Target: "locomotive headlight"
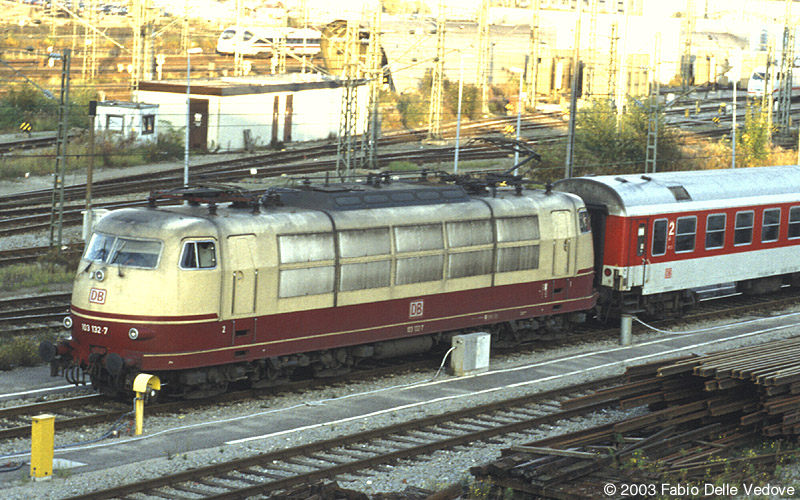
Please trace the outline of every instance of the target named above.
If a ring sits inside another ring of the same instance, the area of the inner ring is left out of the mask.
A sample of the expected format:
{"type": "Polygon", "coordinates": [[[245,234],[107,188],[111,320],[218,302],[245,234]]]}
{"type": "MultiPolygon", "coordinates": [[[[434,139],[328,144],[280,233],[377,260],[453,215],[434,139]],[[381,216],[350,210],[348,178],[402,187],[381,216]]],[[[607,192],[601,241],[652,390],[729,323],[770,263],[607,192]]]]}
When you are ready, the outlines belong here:
{"type": "Polygon", "coordinates": [[[97,281],[101,282],[103,281],[105,277],[105,273],[104,270],[101,269],[94,272],[94,277],[97,281]]]}
{"type": "Polygon", "coordinates": [[[65,329],[71,329],[73,322],[71,316],[67,316],[63,319],[62,323],[65,329]]]}
{"type": "Polygon", "coordinates": [[[139,332],[137,328],[130,328],[128,334],[129,338],[132,340],[136,340],[139,336],[139,332]]]}

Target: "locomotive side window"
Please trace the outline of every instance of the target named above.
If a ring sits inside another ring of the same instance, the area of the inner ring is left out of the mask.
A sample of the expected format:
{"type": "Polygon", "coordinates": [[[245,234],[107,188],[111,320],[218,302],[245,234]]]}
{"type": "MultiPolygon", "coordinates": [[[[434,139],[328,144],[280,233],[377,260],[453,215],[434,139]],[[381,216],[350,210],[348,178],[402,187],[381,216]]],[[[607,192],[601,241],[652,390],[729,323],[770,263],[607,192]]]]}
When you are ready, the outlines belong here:
{"type": "Polygon", "coordinates": [[[424,224],[415,226],[398,226],[394,228],[395,245],[397,253],[428,251],[431,255],[425,255],[402,258],[397,257],[395,284],[400,285],[442,280],[444,265],[444,237],[442,224],[424,224]]]}
{"type": "Polygon", "coordinates": [[[333,292],[334,276],[334,266],[325,266],[323,267],[318,267],[291,269],[281,270],[279,281],[279,297],[284,298],[331,293],[333,292]]]}
{"type": "Polygon", "coordinates": [[[311,233],[309,234],[278,235],[278,247],[280,258],[281,269],[279,273],[279,297],[284,298],[332,293],[334,288],[334,266],[330,264],[334,259],[335,253],[332,233],[311,233]],[[282,266],[291,267],[287,269],[282,266]]]}
{"type": "Polygon", "coordinates": [[[659,219],[653,222],[653,231],[651,255],[656,256],[664,255],[666,253],[667,243],[667,231],[668,223],[667,219],[659,219]]]}
{"type": "Polygon", "coordinates": [[[508,242],[528,240],[537,240],[540,238],[538,216],[525,216],[527,217],[497,218],[497,238],[499,243],[504,242],[508,242]]]}
{"type": "MultiPolygon", "coordinates": [[[[534,244],[512,246],[507,245],[497,248],[496,273],[539,269],[539,244],[534,244]]],[[[535,240],[539,240],[540,236],[538,216],[523,216],[525,217],[497,218],[497,244],[535,240]]]]}
{"type": "Polygon", "coordinates": [[[320,233],[318,234],[306,234],[282,235],[278,237],[278,242],[281,264],[295,263],[328,260],[334,259],[333,235],[329,233],[320,233]]]}
{"type": "Polygon", "coordinates": [[[539,257],[539,245],[530,245],[526,246],[501,248],[498,249],[498,257],[497,272],[509,272],[536,269],[538,269],[539,257]]]}
{"type": "Polygon", "coordinates": [[[473,221],[467,221],[451,222],[447,223],[447,238],[449,248],[455,248],[491,244],[493,240],[492,226],[490,220],[475,220],[473,221]]]}
{"type": "Polygon", "coordinates": [[[448,258],[448,279],[451,279],[491,274],[492,270],[492,249],[455,253],[450,254],[448,258]]]}
{"type": "Polygon", "coordinates": [[[705,244],[705,250],[718,249],[724,247],[725,236],[726,214],[712,214],[707,217],[705,244]]]}
{"type": "Polygon", "coordinates": [[[451,279],[492,274],[492,249],[485,249],[465,251],[468,247],[472,247],[492,244],[494,240],[492,226],[490,220],[473,220],[469,221],[448,222],[446,226],[448,247],[452,249],[464,249],[459,251],[450,253],[448,257],[448,265],[447,278],[451,279]]]}
{"type": "Polygon", "coordinates": [[[405,252],[443,249],[444,244],[442,228],[442,224],[424,224],[415,226],[399,226],[394,228],[395,236],[395,243],[397,252],[405,252]]]}
{"type": "Polygon", "coordinates": [[[180,269],[211,269],[216,267],[215,245],[213,241],[192,241],[185,243],[183,249],[180,261],[180,269]]]}
{"type": "Polygon", "coordinates": [[[679,217],[677,220],[675,244],[675,252],[680,253],[691,252],[695,250],[697,216],[691,216],[689,217],[679,217]]]}
{"type": "Polygon", "coordinates": [[[800,238],[800,207],[792,207],[790,210],[788,225],[788,237],[791,239],[800,238]]]}
{"type": "Polygon", "coordinates": [[[425,256],[397,259],[397,269],[396,284],[400,285],[425,282],[430,281],[437,281],[442,279],[443,271],[444,255],[430,255],[425,256]]]}
{"type": "Polygon", "coordinates": [[[338,235],[338,240],[340,257],[345,258],[351,258],[378,255],[386,255],[391,253],[390,236],[389,228],[379,228],[377,229],[349,230],[340,231],[338,235]]]}
{"type": "Polygon", "coordinates": [[[390,286],[391,266],[391,260],[381,260],[382,261],[346,264],[342,264],[340,270],[340,291],[350,291],[386,287],[390,286]]]}
{"type": "Polygon", "coordinates": [[[761,238],[762,242],[773,242],[779,239],[780,220],[781,210],[780,208],[773,208],[771,209],[765,209],[762,218],[762,234],[761,238]]]}
{"type": "Polygon", "coordinates": [[[391,268],[391,261],[389,257],[391,250],[391,242],[390,231],[388,227],[384,228],[349,230],[343,230],[338,233],[339,254],[342,259],[372,257],[371,261],[365,262],[343,262],[340,267],[339,286],[340,291],[350,291],[386,287],[390,286],[391,268]],[[374,256],[382,256],[375,260],[374,256]]]}
{"type": "Polygon", "coordinates": [[[752,243],[752,239],[754,219],[754,211],[736,212],[734,239],[734,245],[747,245],[752,243]]]}

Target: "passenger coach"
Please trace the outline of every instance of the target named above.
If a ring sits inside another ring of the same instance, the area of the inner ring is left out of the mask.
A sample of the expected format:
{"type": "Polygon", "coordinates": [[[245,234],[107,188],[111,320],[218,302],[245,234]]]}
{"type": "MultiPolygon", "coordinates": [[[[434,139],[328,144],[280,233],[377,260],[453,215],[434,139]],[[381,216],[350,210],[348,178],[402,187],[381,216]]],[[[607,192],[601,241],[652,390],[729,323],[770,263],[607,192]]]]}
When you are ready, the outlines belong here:
{"type": "Polygon", "coordinates": [[[590,213],[595,245],[595,274],[601,294],[600,301],[612,311],[666,316],[679,314],[684,307],[695,302],[695,288],[733,282],[741,292],[756,294],[777,290],[782,284],[800,285],[800,166],[776,166],[755,168],[573,178],[556,182],[556,189],[576,194],[584,200],[590,213]]]}

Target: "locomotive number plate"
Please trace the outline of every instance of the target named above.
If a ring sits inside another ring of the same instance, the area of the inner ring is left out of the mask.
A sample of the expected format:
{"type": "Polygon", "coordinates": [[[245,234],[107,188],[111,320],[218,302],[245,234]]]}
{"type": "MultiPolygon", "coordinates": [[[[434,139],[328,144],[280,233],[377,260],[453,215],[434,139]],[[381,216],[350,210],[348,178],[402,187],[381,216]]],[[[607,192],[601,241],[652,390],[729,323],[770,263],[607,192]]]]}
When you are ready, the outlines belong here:
{"type": "Polygon", "coordinates": [[[106,326],[94,325],[85,323],[81,323],[81,331],[101,335],[107,335],[108,327],[106,326]]]}
{"type": "Polygon", "coordinates": [[[94,303],[100,304],[104,304],[106,299],[106,293],[107,293],[105,289],[91,288],[89,296],[89,302],[94,303]]]}

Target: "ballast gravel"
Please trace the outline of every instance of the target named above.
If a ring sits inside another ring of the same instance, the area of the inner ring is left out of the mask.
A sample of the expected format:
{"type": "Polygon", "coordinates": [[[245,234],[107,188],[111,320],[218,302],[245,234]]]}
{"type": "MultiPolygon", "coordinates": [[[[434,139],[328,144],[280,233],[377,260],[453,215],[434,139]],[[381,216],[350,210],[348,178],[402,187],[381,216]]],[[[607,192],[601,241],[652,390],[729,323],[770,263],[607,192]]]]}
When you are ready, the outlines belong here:
{"type": "MultiPolygon", "coordinates": [[[[445,401],[344,423],[297,432],[241,444],[202,449],[199,443],[176,442],[174,448],[162,457],[93,472],[82,473],[80,467],[73,469],[57,469],[51,481],[31,482],[27,465],[17,471],[0,474],[0,497],[10,500],[23,499],[58,499],[88,493],[117,485],[165,475],[235,459],[386,426],[399,422],[447,412],[574,384],[598,377],[605,377],[623,373],[624,366],[592,371],[592,375],[577,375],[551,382],[482,394],[472,397],[445,401]]],[[[439,452],[420,460],[411,460],[385,466],[365,476],[342,476],[336,479],[341,486],[369,494],[384,492],[402,492],[409,486],[434,491],[455,483],[470,482],[469,468],[496,459],[502,449],[525,440],[539,439],[626,418],[644,411],[642,408],[629,411],[612,410],[596,413],[538,429],[529,434],[511,436],[497,443],[486,443],[439,452]]],[[[284,394],[265,400],[222,405],[182,415],[147,417],[145,434],[169,437],[170,429],[239,417],[256,418],[265,411],[307,404],[322,404],[332,398],[380,390],[391,391],[395,388],[431,381],[434,372],[405,374],[366,382],[355,382],[341,386],[314,389],[302,394],[284,394]]],[[[531,353],[510,355],[492,359],[492,369],[502,369],[616,347],[616,341],[610,340],[549,349],[531,353]]],[[[697,353],[722,350],[789,337],[798,334],[793,328],[757,337],[744,338],[696,349],[697,353]]],[[[82,442],[100,437],[107,429],[86,431],[58,431],[56,445],[82,442]]],[[[9,457],[14,451],[30,450],[29,440],[18,440],[0,446],[0,464],[28,459],[9,457]]],[[[664,337],[662,333],[653,332],[636,335],[633,341],[640,343],[664,337]]],[[[691,325],[693,330],[714,326],[716,322],[691,325]]],[[[452,377],[441,373],[439,377],[452,377]]]]}

